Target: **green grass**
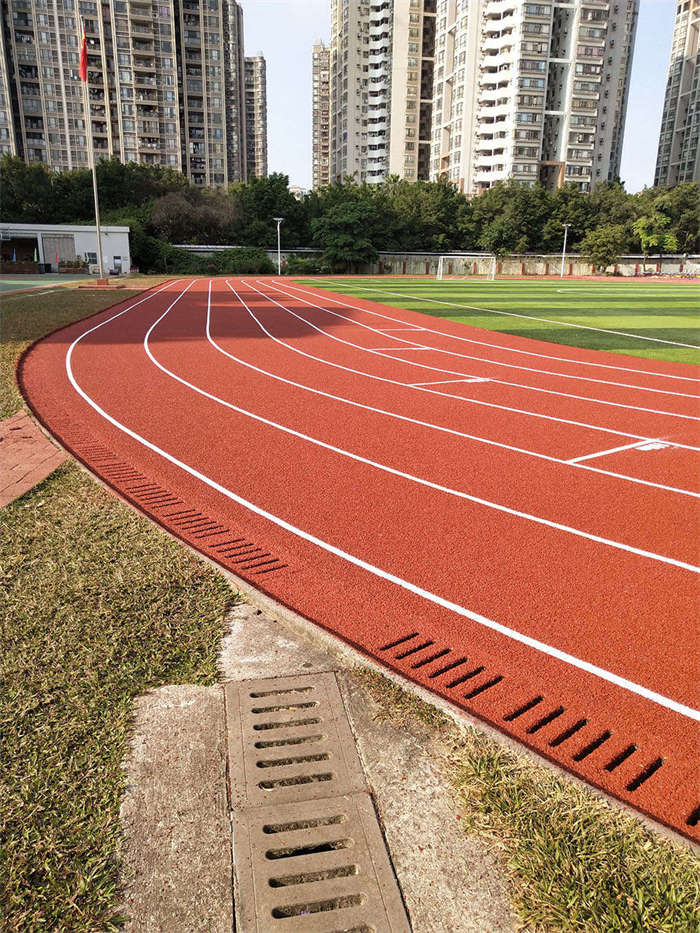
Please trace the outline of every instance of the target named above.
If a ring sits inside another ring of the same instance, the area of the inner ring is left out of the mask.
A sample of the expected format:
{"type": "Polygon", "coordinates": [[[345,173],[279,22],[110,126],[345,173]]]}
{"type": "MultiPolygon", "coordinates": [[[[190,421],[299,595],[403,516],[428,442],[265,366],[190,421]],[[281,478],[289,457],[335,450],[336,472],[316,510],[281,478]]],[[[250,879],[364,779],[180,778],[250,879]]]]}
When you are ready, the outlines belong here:
{"type": "Polygon", "coordinates": [[[7,876],[4,931],[66,930],[87,932],[115,928],[118,877],[119,806],[124,784],[122,762],[125,757],[134,697],[165,683],[214,684],[223,614],[234,595],[223,578],[87,477],[74,464],[60,468],[48,480],[3,510],[3,533],[0,548],[0,579],[6,595],[0,638],[0,658],[3,797],[0,847],[7,876]]]}
{"type": "Polygon", "coordinates": [[[459,804],[462,826],[492,841],[509,882],[510,895],[523,924],[530,929],[575,933],[652,933],[696,933],[700,928],[700,871],[697,859],[688,849],[652,832],[632,817],[592,793],[470,728],[458,729],[450,718],[374,672],[358,671],[353,675],[380,706],[379,718],[415,732],[424,743],[432,738],[431,752],[450,781],[459,804]]]}
{"type": "Polygon", "coordinates": [[[300,280],[318,287],[483,328],[555,343],[663,360],[700,364],[700,285],[689,283],[552,281],[463,279],[438,281],[433,277],[417,278],[366,279],[355,277],[351,279],[315,279],[300,280]],[[692,344],[694,348],[681,347],[625,336],[622,332],[678,343],[692,344]],[[590,327],[616,331],[612,333],[585,329],[590,327]],[[567,324],[586,325],[572,328],[567,324]]]}

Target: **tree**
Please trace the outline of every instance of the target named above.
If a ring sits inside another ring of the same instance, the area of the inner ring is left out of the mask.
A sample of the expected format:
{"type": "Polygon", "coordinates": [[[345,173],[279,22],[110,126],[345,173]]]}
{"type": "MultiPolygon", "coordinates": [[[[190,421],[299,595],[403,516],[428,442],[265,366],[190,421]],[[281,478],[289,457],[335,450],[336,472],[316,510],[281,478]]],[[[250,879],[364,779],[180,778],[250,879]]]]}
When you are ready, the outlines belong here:
{"type": "Polygon", "coordinates": [[[289,189],[289,177],[281,173],[273,173],[265,178],[253,178],[247,183],[234,183],[228,188],[234,204],[235,220],[232,227],[230,243],[275,248],[277,240],[277,226],[273,218],[277,216],[283,217],[282,234],[284,246],[307,245],[310,237],[305,203],[296,199],[289,189]]]}
{"type": "Polygon", "coordinates": [[[2,211],[4,220],[18,223],[47,222],[58,222],[52,219],[56,214],[53,203],[52,186],[52,174],[44,164],[38,163],[26,164],[20,157],[5,155],[0,161],[0,188],[2,192],[2,211]]]}
{"type": "Polygon", "coordinates": [[[581,242],[580,247],[581,252],[585,259],[590,262],[598,269],[604,269],[617,263],[624,250],[626,235],[625,229],[623,225],[606,224],[588,232],[581,242]]]}
{"type": "Polygon", "coordinates": [[[545,251],[562,251],[564,235],[564,223],[569,224],[567,241],[570,248],[575,250],[595,222],[590,195],[581,191],[574,183],[567,183],[550,195],[550,215],[544,225],[542,233],[542,246],[545,251]]]}
{"type": "Polygon", "coordinates": [[[372,228],[374,221],[374,208],[368,204],[359,201],[339,204],[331,208],[321,217],[314,220],[312,226],[314,237],[324,249],[323,260],[333,269],[352,271],[362,264],[374,261],[379,253],[367,235],[367,230],[372,228]]]}
{"type": "Polygon", "coordinates": [[[541,185],[529,185],[514,181],[497,183],[473,201],[471,222],[477,234],[477,246],[500,255],[510,252],[521,252],[542,248],[542,232],[551,210],[551,194],[541,185]]]}
{"type": "Polygon", "coordinates": [[[652,250],[658,250],[659,256],[665,251],[671,252],[677,250],[677,241],[675,236],[669,229],[671,222],[669,217],[656,210],[653,214],[640,217],[633,223],[633,231],[639,239],[643,255],[643,265],[645,269],[647,257],[652,250]]]}

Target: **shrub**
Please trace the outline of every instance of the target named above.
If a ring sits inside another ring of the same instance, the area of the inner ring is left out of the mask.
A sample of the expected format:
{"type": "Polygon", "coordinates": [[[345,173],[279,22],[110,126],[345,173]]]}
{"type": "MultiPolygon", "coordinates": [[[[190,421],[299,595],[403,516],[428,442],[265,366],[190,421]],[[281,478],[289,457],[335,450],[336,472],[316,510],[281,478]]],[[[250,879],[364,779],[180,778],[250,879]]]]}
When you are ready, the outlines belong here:
{"type": "Polygon", "coordinates": [[[257,247],[243,247],[245,248],[224,250],[214,253],[211,257],[207,257],[207,263],[213,265],[215,270],[214,274],[227,274],[231,275],[252,274],[266,274],[273,273],[277,270],[264,249],[257,247]]]}
{"type": "Polygon", "coordinates": [[[329,271],[327,265],[320,256],[306,257],[302,257],[290,255],[287,260],[284,270],[284,274],[293,275],[303,275],[324,274],[329,271]]]}

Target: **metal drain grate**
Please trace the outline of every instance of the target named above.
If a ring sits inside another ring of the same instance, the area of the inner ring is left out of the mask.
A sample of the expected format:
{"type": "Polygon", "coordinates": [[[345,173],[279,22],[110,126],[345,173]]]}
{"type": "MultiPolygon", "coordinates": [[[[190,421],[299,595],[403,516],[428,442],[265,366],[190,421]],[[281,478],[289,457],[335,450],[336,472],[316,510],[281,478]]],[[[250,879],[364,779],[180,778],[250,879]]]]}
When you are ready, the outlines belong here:
{"type": "Polygon", "coordinates": [[[294,933],[409,933],[410,929],[370,798],[367,794],[354,794],[343,797],[299,802],[280,806],[252,808],[235,815],[233,830],[237,885],[235,901],[238,905],[240,926],[247,933],[273,933],[278,930],[294,933]]]}
{"type": "Polygon", "coordinates": [[[227,716],[229,723],[229,755],[232,802],[234,809],[338,796],[367,790],[355,743],[333,672],[226,684],[225,692],[227,716]]]}

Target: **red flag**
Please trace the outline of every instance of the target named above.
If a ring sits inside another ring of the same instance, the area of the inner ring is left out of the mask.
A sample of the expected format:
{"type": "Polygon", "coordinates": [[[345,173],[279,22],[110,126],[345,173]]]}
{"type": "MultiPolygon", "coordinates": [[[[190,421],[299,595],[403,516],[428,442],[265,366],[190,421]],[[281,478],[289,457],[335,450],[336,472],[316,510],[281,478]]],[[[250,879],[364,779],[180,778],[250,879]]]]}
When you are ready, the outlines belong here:
{"type": "Polygon", "coordinates": [[[86,35],[84,22],[81,22],[82,31],[81,34],[80,50],[79,69],[80,79],[87,84],[87,58],[86,35]]]}

